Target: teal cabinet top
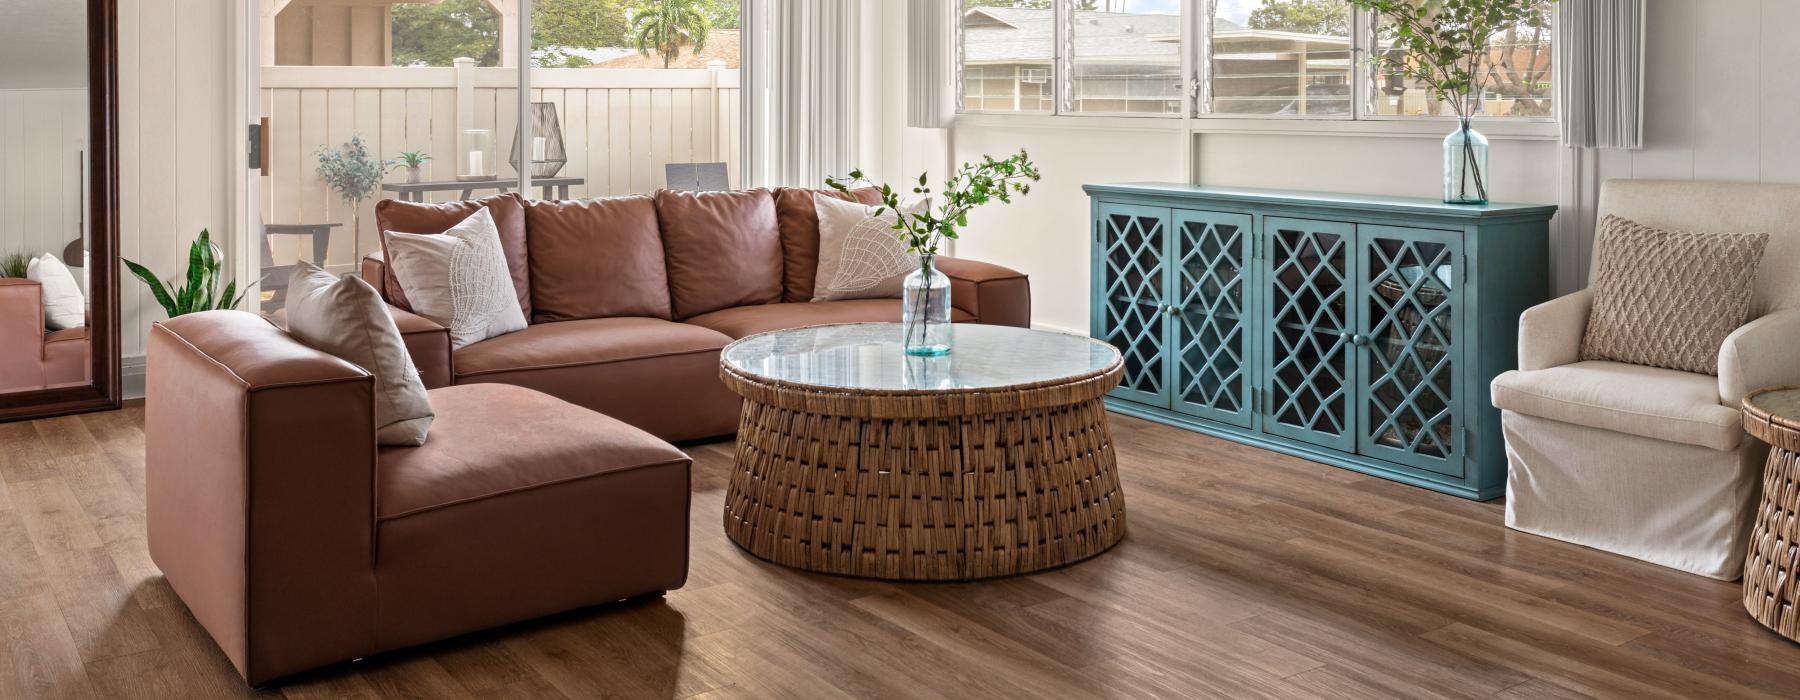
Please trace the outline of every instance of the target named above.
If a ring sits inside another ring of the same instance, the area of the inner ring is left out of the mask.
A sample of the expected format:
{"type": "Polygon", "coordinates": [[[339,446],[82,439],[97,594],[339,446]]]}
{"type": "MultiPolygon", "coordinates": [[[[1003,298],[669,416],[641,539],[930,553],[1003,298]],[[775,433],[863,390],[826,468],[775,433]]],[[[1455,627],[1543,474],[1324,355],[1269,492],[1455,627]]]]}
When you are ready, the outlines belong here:
{"type": "Polygon", "coordinates": [[[1482,205],[1447,204],[1435,199],[1290,190],[1207,186],[1160,182],[1085,184],[1083,189],[1091,196],[1111,195],[1144,198],[1210,199],[1261,205],[1282,205],[1312,209],[1324,208],[1392,214],[1430,215],[1443,217],[1473,219],[1502,218],[1550,218],[1558,208],[1553,205],[1494,202],[1482,205]]]}

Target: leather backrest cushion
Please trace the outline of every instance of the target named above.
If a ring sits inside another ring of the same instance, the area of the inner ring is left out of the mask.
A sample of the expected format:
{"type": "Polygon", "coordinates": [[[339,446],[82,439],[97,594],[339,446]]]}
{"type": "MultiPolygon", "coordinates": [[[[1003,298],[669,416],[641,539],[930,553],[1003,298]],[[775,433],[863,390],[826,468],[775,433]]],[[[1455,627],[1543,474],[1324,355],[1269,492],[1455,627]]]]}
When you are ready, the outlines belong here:
{"type": "Polygon", "coordinates": [[[783,302],[810,302],[813,298],[819,255],[819,221],[813,199],[819,195],[871,205],[881,204],[880,189],[872,187],[853,189],[849,195],[828,189],[780,188],[775,191],[776,212],[783,252],[783,302]]]}
{"type": "Polygon", "coordinates": [[[766,189],[724,192],[697,192],[657,191],[655,199],[666,256],[674,318],[681,319],[726,308],[775,302],[782,298],[782,249],[772,193],[766,189]]]}
{"type": "MultiPolygon", "coordinates": [[[[382,231],[418,234],[440,234],[452,228],[483,207],[489,208],[498,231],[502,247],[521,307],[527,319],[532,317],[525,211],[523,198],[513,192],[472,200],[436,204],[407,202],[389,199],[378,202],[375,209],[377,227],[382,231]]],[[[386,268],[382,292],[389,302],[408,311],[412,311],[390,263],[386,268]]],[[[384,237],[384,256],[391,261],[393,256],[387,254],[384,237]]]]}
{"type": "Polygon", "coordinates": [[[526,218],[529,231],[530,271],[534,323],[613,317],[637,317],[672,318],[669,281],[655,203],[649,196],[628,196],[587,200],[557,201],[531,201],[526,204],[526,218]]]}

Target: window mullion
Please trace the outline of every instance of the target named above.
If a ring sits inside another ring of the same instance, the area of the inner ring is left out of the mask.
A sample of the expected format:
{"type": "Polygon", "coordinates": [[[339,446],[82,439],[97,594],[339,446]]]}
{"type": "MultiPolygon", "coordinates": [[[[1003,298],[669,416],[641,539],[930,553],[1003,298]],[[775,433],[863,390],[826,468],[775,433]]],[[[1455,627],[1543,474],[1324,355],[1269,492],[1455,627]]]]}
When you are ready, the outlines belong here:
{"type": "Polygon", "coordinates": [[[1053,0],[1053,50],[1052,63],[1053,97],[1052,102],[1054,114],[1060,115],[1074,112],[1072,101],[1072,30],[1073,12],[1070,0],[1053,0]]]}
{"type": "Polygon", "coordinates": [[[1368,10],[1355,9],[1351,17],[1351,76],[1352,120],[1363,120],[1368,118],[1372,105],[1373,65],[1371,61],[1375,55],[1372,45],[1373,29],[1373,18],[1368,10]]]}

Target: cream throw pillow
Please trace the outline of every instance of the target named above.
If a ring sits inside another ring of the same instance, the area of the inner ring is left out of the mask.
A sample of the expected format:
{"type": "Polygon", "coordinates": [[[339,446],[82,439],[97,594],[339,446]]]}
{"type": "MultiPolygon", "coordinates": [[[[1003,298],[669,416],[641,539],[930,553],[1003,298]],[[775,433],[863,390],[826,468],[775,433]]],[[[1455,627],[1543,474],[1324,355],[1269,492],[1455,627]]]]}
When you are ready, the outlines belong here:
{"type": "Polygon", "coordinates": [[[374,375],[374,406],[378,442],[383,445],[417,446],[424,443],[434,416],[425,387],[405,347],[403,339],[382,298],[374,288],[356,276],[337,277],[303,260],[296,265],[289,280],[286,305],[288,333],[304,344],[357,365],[374,375]]]}
{"type": "Polygon", "coordinates": [[[1767,233],[1718,233],[1662,230],[1610,215],[1601,222],[1595,247],[1598,257],[1591,285],[1595,298],[1580,352],[1583,360],[1606,360],[1717,375],[1718,355],[1724,338],[1746,322],[1751,305],[1753,285],[1768,239],[1767,233]]]}
{"type": "Polygon", "coordinates": [[[46,253],[28,261],[27,279],[39,282],[41,286],[46,328],[58,330],[84,327],[86,320],[86,301],[80,285],[70,270],[54,254],[46,253]]]}
{"type": "Polygon", "coordinates": [[[528,327],[515,291],[494,220],[485,207],[442,234],[383,233],[395,275],[414,312],[449,329],[453,350],[484,340],[528,327]]]}
{"type": "MultiPolygon", "coordinates": [[[[819,222],[820,242],[814,301],[901,297],[905,277],[919,266],[918,256],[907,251],[894,227],[898,217],[894,210],[818,195],[814,200],[819,222]]],[[[916,211],[916,205],[903,208],[902,215],[916,211]]]]}

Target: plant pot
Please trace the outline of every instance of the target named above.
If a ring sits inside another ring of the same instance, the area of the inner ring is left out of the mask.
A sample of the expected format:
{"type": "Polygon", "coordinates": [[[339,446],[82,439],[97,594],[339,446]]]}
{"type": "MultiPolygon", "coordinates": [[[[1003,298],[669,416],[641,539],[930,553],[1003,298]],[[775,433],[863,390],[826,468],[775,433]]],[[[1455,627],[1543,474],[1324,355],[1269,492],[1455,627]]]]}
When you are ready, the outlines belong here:
{"type": "Polygon", "coordinates": [[[949,279],[935,268],[934,255],[921,255],[919,268],[905,277],[903,291],[903,317],[902,321],[905,353],[911,356],[931,357],[947,355],[951,352],[951,292],[949,279]]]}
{"type": "Polygon", "coordinates": [[[418,166],[407,166],[406,182],[409,184],[416,184],[422,182],[423,178],[422,168],[418,166]]]}

